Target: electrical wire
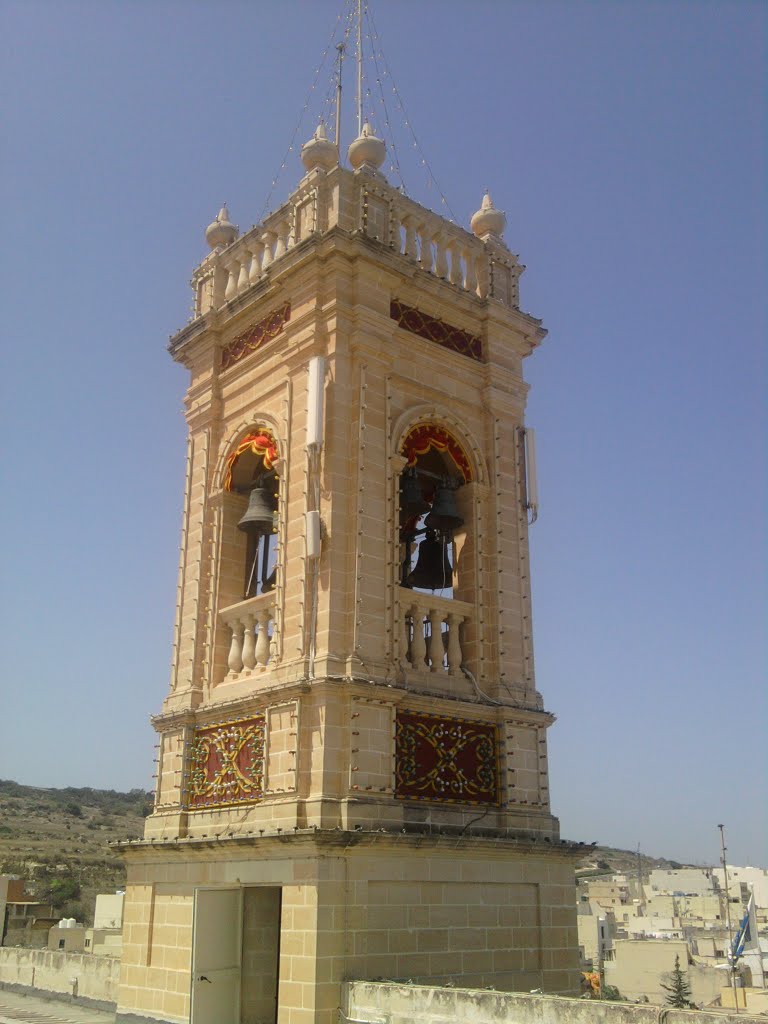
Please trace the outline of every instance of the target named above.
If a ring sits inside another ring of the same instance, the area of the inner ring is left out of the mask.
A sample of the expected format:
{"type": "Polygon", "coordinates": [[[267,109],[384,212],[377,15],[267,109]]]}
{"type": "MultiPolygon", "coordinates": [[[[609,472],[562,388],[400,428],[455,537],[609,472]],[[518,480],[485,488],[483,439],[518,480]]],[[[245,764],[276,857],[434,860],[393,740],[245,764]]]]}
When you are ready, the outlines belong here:
{"type": "Polygon", "coordinates": [[[389,78],[398,107],[404,118],[404,124],[409,130],[413,143],[421,159],[421,164],[425,169],[428,175],[428,179],[440,195],[441,201],[448,211],[453,222],[458,221],[443,191],[438,184],[430,164],[416,135],[391,71],[386,59],[381,42],[381,38],[376,27],[375,20],[372,13],[366,3],[366,11],[374,37],[379,48],[379,52],[384,68],[384,76],[389,78]]]}
{"type": "Polygon", "coordinates": [[[339,25],[346,13],[347,22],[351,26],[351,17],[354,9],[353,4],[354,0],[346,0],[345,6],[336,18],[330,40],[321,54],[320,62],[315,70],[314,77],[282,161],[278,170],[271,182],[270,188],[256,223],[262,221],[267,210],[276,186],[286,165],[289,155],[293,150],[295,142],[309,108],[312,94],[315,90],[329,53],[335,42],[339,25]]]}
{"type": "MultiPolygon", "coordinates": [[[[384,122],[385,130],[388,130],[394,165],[390,165],[399,178],[401,191],[408,195],[400,164],[398,151],[395,141],[385,97],[382,81],[382,76],[374,43],[375,35],[371,23],[371,17],[367,2],[364,7],[364,13],[369,25],[369,37],[371,41],[371,53],[376,73],[376,83],[379,88],[380,100],[384,113],[384,122]]],[[[380,41],[375,39],[380,45],[380,41]]]]}

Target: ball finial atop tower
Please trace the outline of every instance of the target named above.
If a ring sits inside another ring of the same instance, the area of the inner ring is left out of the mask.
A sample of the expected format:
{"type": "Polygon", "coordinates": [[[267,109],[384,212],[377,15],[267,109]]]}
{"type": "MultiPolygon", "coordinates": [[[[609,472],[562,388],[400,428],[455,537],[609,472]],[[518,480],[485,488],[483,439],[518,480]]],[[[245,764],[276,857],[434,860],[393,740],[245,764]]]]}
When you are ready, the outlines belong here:
{"type": "Polygon", "coordinates": [[[328,171],[339,163],[338,147],[328,139],[327,131],[325,125],[320,121],[312,136],[301,148],[301,160],[308,172],[317,168],[328,171]]]}
{"type": "Polygon", "coordinates": [[[495,208],[490,194],[487,190],[483,197],[481,208],[471,217],[471,229],[477,237],[485,239],[489,236],[501,236],[506,225],[506,217],[503,211],[495,208]]]}
{"type": "Polygon", "coordinates": [[[384,162],[386,155],[386,147],[384,141],[376,137],[368,122],[363,123],[360,135],[350,144],[348,152],[349,163],[355,171],[360,170],[366,170],[370,172],[377,173],[384,162]]]}
{"type": "Polygon", "coordinates": [[[225,203],[216,218],[207,228],[205,233],[206,239],[211,249],[215,249],[221,246],[227,246],[236,240],[239,234],[239,229],[229,219],[229,214],[225,203]]]}

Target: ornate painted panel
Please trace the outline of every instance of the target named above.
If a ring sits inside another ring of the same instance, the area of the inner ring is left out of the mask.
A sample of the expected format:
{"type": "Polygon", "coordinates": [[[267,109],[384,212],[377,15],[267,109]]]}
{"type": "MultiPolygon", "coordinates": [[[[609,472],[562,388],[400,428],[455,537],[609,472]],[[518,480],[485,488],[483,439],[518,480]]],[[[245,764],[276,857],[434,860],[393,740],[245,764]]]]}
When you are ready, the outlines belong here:
{"type": "Polygon", "coordinates": [[[390,316],[403,329],[474,360],[482,362],[482,343],[480,338],[417,309],[406,305],[397,300],[392,300],[390,304],[390,316]]]}
{"type": "Polygon", "coordinates": [[[265,716],[258,715],[248,719],[205,726],[195,730],[189,749],[187,771],[186,806],[191,810],[257,802],[263,798],[264,788],[265,716]]]}
{"type": "Polygon", "coordinates": [[[222,350],[221,359],[221,369],[225,370],[256,350],[279,334],[290,319],[291,305],[286,302],[283,306],[273,311],[257,323],[250,326],[233,340],[222,350]]]}
{"type": "Polygon", "coordinates": [[[396,717],[396,796],[405,799],[460,803],[499,804],[499,774],[497,728],[491,724],[399,710],[396,717]]]}

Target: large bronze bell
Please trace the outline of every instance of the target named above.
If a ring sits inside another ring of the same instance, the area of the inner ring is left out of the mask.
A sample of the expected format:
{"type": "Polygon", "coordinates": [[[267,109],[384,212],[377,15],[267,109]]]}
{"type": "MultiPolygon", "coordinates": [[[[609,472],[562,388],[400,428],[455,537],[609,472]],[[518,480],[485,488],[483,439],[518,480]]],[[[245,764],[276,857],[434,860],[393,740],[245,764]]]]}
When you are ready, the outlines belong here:
{"type": "Polygon", "coordinates": [[[424,498],[421,484],[414,470],[406,470],[401,478],[400,489],[400,510],[407,519],[420,516],[429,509],[429,505],[424,498]]]}
{"type": "Polygon", "coordinates": [[[431,529],[419,545],[417,562],[414,568],[407,577],[406,584],[409,588],[418,587],[424,589],[437,590],[453,587],[453,570],[448,556],[447,545],[438,539],[431,529]]]}
{"type": "Polygon", "coordinates": [[[255,533],[262,534],[272,532],[274,523],[273,502],[265,487],[257,485],[251,490],[247,509],[237,525],[239,529],[247,533],[255,533]]]}
{"type": "Polygon", "coordinates": [[[431,510],[425,519],[425,526],[432,530],[447,532],[457,529],[463,525],[464,521],[458,512],[455,499],[455,490],[443,484],[437,488],[431,510]]]}

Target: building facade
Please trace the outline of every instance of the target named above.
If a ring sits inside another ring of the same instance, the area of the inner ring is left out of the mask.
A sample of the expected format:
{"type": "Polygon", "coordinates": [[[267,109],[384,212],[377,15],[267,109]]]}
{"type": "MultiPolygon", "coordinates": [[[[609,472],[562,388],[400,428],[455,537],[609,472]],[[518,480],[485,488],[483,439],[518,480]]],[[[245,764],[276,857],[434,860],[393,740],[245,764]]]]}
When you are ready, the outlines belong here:
{"type": "Polygon", "coordinates": [[[520,265],[503,240],[504,217],[487,195],[468,232],[407,199],[381,175],[384,147],[367,126],[349,148],[350,169],[343,166],[321,127],[301,151],[306,172],[285,205],[241,238],[224,208],[206,233],[212,251],[194,272],[195,317],[171,339],[170,354],[189,371],[187,471],[171,686],[155,723],[160,745],[156,801],[142,840],[122,845],[128,867],[118,1019],[326,1024],[337,1020],[344,979],[387,978],[563,993],[579,991],[572,845],[562,842],[549,802],[546,732],[553,720],[534,684],[528,540],[530,465],[526,468],[524,360],[545,337],[540,322],[518,308],[520,265]]]}

